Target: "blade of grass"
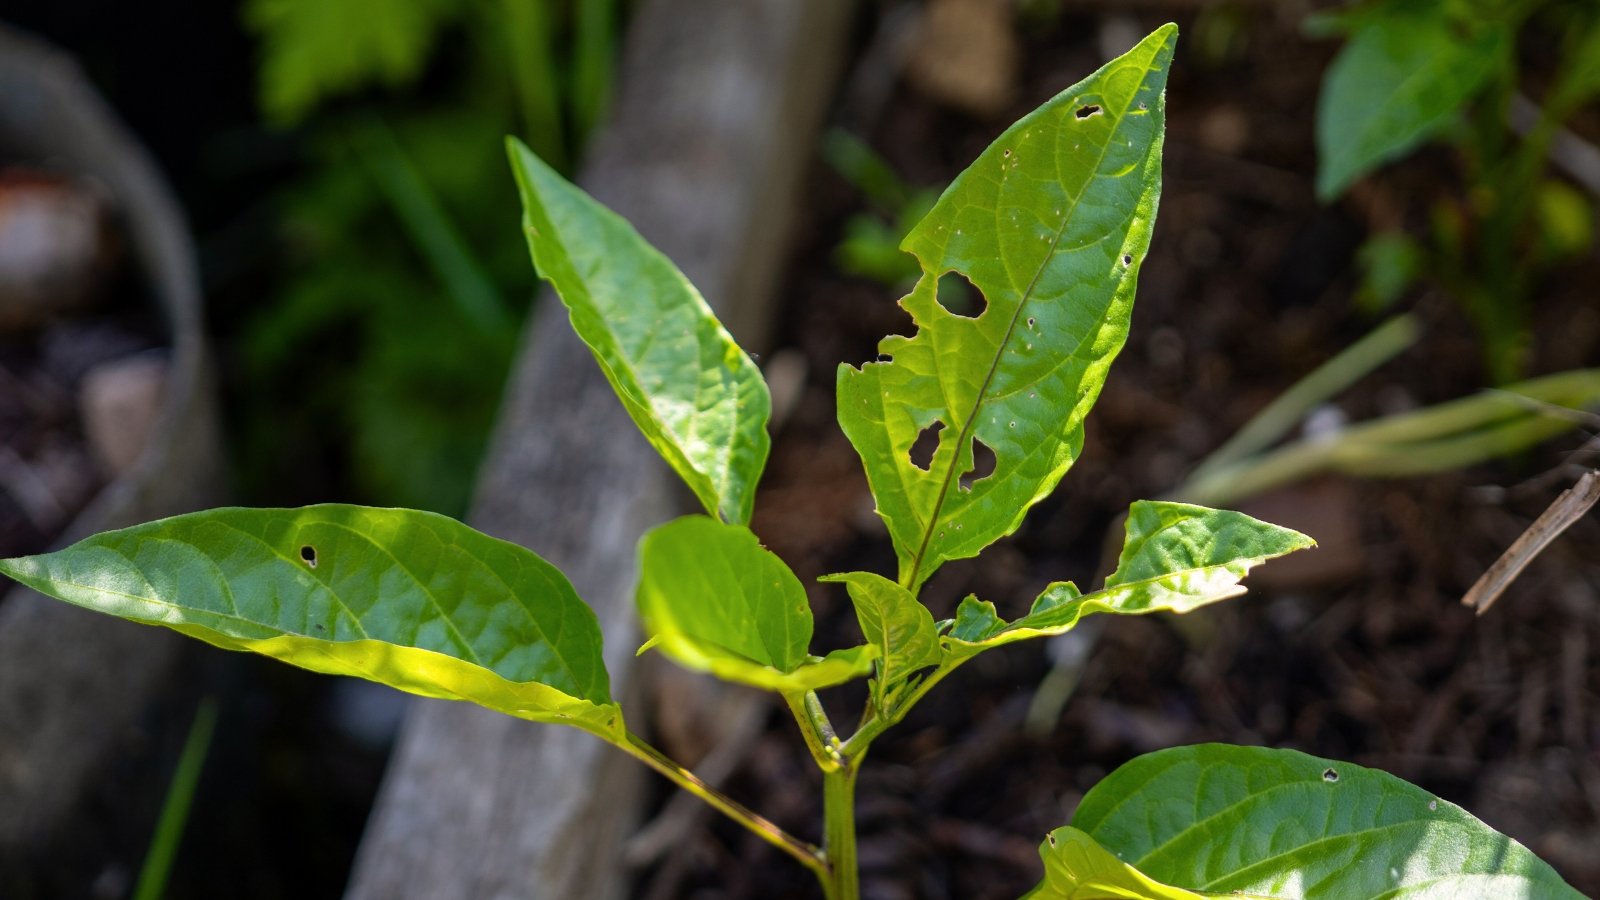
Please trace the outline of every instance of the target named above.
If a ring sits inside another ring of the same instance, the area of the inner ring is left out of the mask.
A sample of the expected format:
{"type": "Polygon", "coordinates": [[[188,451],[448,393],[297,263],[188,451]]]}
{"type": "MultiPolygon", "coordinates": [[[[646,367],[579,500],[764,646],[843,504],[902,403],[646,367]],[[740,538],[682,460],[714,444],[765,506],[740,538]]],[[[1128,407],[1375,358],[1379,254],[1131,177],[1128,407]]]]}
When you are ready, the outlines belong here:
{"type": "Polygon", "coordinates": [[[141,869],[132,900],[160,900],[165,894],[171,868],[180,846],[198,782],[214,733],[217,716],[217,705],[214,698],[208,696],[200,704],[193,720],[160,813],[152,840],[141,869]]]}
{"type": "Polygon", "coordinates": [[[571,99],[576,143],[583,141],[603,119],[609,109],[615,53],[618,36],[616,0],[574,0],[576,39],[573,62],[573,77],[571,99]]]}
{"type": "MultiPolygon", "coordinates": [[[[1199,482],[1220,469],[1262,451],[1286,435],[1316,407],[1328,401],[1413,345],[1420,336],[1420,326],[1414,316],[1407,314],[1391,318],[1301,379],[1254,416],[1226,442],[1198,465],[1187,479],[1189,483],[1199,482]]],[[[1180,487],[1174,494],[1184,496],[1184,488],[1180,487]]]]}
{"type": "MultiPolygon", "coordinates": [[[[549,0],[501,0],[506,37],[507,63],[516,92],[525,140],[543,159],[560,172],[570,172],[570,161],[562,115],[560,86],[554,52],[555,37],[549,0]]],[[[583,0],[578,6],[588,5],[589,0],[583,0]]]]}
{"type": "Polygon", "coordinates": [[[375,115],[353,129],[351,143],[390,206],[464,318],[486,334],[506,334],[514,325],[495,285],[474,256],[437,197],[417,171],[392,131],[375,115]]]}
{"type": "Polygon", "coordinates": [[[1588,410],[1600,404],[1600,368],[1554,374],[1426,408],[1357,424],[1336,435],[1300,441],[1219,468],[1202,478],[1190,478],[1172,497],[1201,505],[1228,506],[1241,499],[1318,473],[1333,472],[1361,477],[1405,477],[1445,471],[1512,454],[1573,429],[1573,410],[1588,410]]]}

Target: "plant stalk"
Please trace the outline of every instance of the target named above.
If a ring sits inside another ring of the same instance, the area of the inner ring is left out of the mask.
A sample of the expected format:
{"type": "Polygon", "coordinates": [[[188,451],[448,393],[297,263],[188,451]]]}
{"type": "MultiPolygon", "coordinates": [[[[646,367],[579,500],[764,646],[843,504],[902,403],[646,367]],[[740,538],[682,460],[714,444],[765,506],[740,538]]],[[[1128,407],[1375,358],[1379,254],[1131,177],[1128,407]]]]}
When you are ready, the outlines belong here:
{"type": "Polygon", "coordinates": [[[859,900],[859,877],[856,850],[856,826],[854,810],[854,793],[860,760],[858,756],[847,760],[842,767],[824,774],[824,805],[825,827],[824,852],[827,876],[824,880],[824,890],[827,900],[859,900]]]}
{"type": "MultiPolygon", "coordinates": [[[[813,872],[824,885],[830,884],[831,868],[822,850],[789,834],[779,826],[725,795],[631,732],[627,732],[624,740],[613,744],[675,783],[679,787],[699,798],[766,841],[794,858],[813,872]]],[[[853,829],[851,851],[853,859],[853,829]]]]}

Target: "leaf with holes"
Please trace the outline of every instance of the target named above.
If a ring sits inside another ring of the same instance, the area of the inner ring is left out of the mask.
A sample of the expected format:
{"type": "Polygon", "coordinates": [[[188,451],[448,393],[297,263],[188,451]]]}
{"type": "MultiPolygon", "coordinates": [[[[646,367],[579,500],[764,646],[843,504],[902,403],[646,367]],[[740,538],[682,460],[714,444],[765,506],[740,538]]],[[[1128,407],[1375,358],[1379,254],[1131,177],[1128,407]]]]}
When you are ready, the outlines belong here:
{"type": "Polygon", "coordinates": [[[215,509],[99,534],[54,553],[0,561],[0,573],[68,603],[142,623],[164,626],[226,649],[252,651],[318,672],[361,677],[423,696],[466,700],[525,719],[576,725],[611,741],[623,735],[620,711],[610,697],[597,620],[560,572],[532,552],[431,512],[322,504],[298,509],[215,509]]]}
{"type": "Polygon", "coordinates": [[[1120,860],[1082,831],[1067,826],[1052,831],[1038,849],[1045,869],[1044,880],[1022,900],[1091,900],[1095,898],[1137,898],[1141,900],[1202,900],[1202,895],[1156,882],[1120,860]]]}
{"type": "Polygon", "coordinates": [[[1081,802],[1071,822],[1128,865],[1156,881],[1208,894],[1339,900],[1422,898],[1465,900],[1517,897],[1578,898],[1582,896],[1522,845],[1498,833],[1462,809],[1388,773],[1286,750],[1208,744],[1153,752],[1125,764],[1094,786],[1081,802]]]}
{"type": "Polygon", "coordinates": [[[1038,597],[1028,615],[1008,624],[999,618],[992,604],[969,597],[960,604],[955,623],[945,641],[947,656],[957,659],[1019,640],[1063,633],[1073,628],[1083,616],[1098,613],[1140,615],[1155,612],[1182,613],[1244,593],[1242,580],[1251,568],[1269,559],[1314,546],[1315,542],[1305,535],[1235,512],[1171,502],[1139,501],[1131,505],[1125,528],[1125,541],[1116,570],[1108,577],[1102,590],[1083,596],[1070,581],[1052,584],[1038,597]]]}
{"type": "Polygon", "coordinates": [[[1383,164],[1399,158],[1448,127],[1459,112],[1497,73],[1510,73],[1512,32],[1505,24],[1486,17],[1473,17],[1473,21],[1456,21],[1442,3],[1391,3],[1366,9],[1357,16],[1350,41],[1329,65],[1317,107],[1318,195],[1325,200],[1337,197],[1354,181],[1383,164]]]}
{"type": "Polygon", "coordinates": [[[783,693],[803,693],[868,675],[878,651],[869,645],[834,652],[821,659],[808,655],[814,624],[803,585],[783,561],[762,547],[750,529],[700,516],[686,516],[653,529],[641,539],[638,606],[652,645],[687,668],[711,673],[721,678],[783,693]]]}
{"type": "Polygon", "coordinates": [[[687,483],[709,513],[740,525],[750,519],[756,487],[769,452],[770,395],[759,370],[718,321],[705,301],[672,262],[651,246],[625,221],[553,171],[519,141],[509,138],[507,146],[524,205],[524,231],[539,275],[552,283],[568,310],[575,333],[589,346],[628,413],[652,445],[687,483]]]}
{"type": "Polygon", "coordinates": [[[919,669],[939,664],[941,658],[938,632],[931,614],[912,594],[894,582],[873,573],[852,572],[822,577],[821,581],[844,583],[854,606],[859,624],[868,643],[878,649],[878,674],[872,687],[882,709],[885,689],[904,679],[919,669]]]}
{"type": "Polygon", "coordinates": [[[864,462],[871,488],[900,560],[900,582],[914,592],[944,561],[970,557],[1019,525],[1028,508],[1051,491],[1082,450],[1083,422],[1127,333],[1137,274],[1149,243],[1159,197],[1165,85],[1177,32],[1170,24],[1012,126],[957,179],[902,244],[920,263],[923,276],[902,303],[919,328],[912,337],[890,336],[879,344],[881,360],[838,370],[838,419],[864,462]],[[940,281],[953,271],[978,290],[987,305],[971,318],[940,303],[940,281]],[[926,460],[917,457],[919,436],[930,445],[926,460]]]}

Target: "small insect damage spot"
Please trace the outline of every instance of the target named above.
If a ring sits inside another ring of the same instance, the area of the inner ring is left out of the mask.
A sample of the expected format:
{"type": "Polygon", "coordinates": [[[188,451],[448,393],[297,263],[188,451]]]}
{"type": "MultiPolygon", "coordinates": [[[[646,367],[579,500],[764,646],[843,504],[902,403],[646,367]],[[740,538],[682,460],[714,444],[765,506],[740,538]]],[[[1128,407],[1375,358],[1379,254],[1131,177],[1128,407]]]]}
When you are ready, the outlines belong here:
{"type": "Polygon", "coordinates": [[[976,482],[988,477],[994,473],[997,463],[997,458],[995,452],[980,440],[973,439],[973,468],[961,476],[959,482],[961,490],[969,493],[976,482]]]}
{"type": "Polygon", "coordinates": [[[1335,783],[1339,781],[1340,775],[1334,768],[1331,767],[1324,770],[1322,775],[1323,780],[1328,783],[1335,783]]]}
{"type": "Polygon", "coordinates": [[[1047,834],[1046,839],[1048,843],[1051,847],[1055,847],[1058,843],[1057,839],[1053,833],[1047,834]]]}
{"type": "Polygon", "coordinates": [[[939,445],[939,435],[944,427],[943,421],[937,421],[921,431],[909,450],[909,460],[912,465],[924,471],[928,471],[931,467],[933,459],[939,445]]]}
{"type": "Polygon", "coordinates": [[[1122,258],[1122,263],[1124,267],[1130,267],[1133,261],[1132,255],[1124,255],[1122,258]]]}
{"type": "Polygon", "coordinates": [[[1102,112],[1102,107],[1096,104],[1091,104],[1078,108],[1075,113],[1075,117],[1079,120],[1087,119],[1102,112]]]}
{"type": "Polygon", "coordinates": [[[318,564],[318,555],[315,547],[308,544],[301,547],[299,551],[300,559],[310,568],[315,569],[318,564]]]}

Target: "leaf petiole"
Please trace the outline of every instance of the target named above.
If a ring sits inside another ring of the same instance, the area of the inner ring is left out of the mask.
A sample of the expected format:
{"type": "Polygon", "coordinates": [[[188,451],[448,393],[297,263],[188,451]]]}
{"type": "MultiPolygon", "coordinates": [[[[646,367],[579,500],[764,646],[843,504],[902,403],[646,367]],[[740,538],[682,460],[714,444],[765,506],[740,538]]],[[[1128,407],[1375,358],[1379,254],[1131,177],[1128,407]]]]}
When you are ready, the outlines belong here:
{"type": "Polygon", "coordinates": [[[629,730],[623,740],[614,742],[616,746],[746,828],[756,835],[794,858],[809,869],[825,884],[831,879],[830,867],[821,849],[790,834],[774,823],[721,792],[629,730]]]}

